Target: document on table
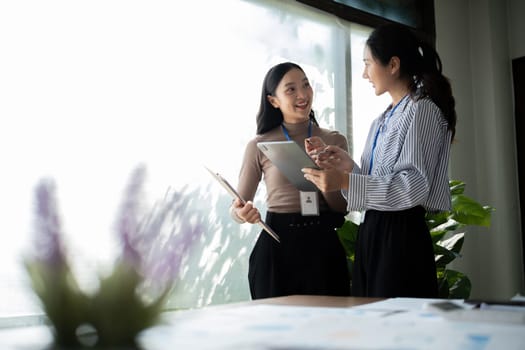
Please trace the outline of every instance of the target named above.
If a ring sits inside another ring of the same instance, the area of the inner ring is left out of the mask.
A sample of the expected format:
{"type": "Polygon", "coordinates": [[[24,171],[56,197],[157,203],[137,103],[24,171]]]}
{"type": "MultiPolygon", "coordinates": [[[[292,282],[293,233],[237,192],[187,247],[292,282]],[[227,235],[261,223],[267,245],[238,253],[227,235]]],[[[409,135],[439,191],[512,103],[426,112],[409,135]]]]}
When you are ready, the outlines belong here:
{"type": "Polygon", "coordinates": [[[347,308],[274,305],[251,305],[228,308],[216,308],[176,312],[167,319],[165,325],[153,328],[143,334],[141,341],[147,349],[156,350],[183,348],[198,350],[263,349],[312,349],[337,350],[353,348],[365,349],[394,349],[457,350],[472,349],[495,350],[522,350],[525,343],[525,326],[511,324],[452,321],[422,308],[423,303],[435,302],[433,300],[399,299],[347,308]]]}
{"type": "MultiPolygon", "coordinates": [[[[210,174],[223,186],[232,197],[239,199],[244,205],[245,201],[242,197],[228,181],[218,173],[211,170],[207,167],[205,167],[210,174]]],[[[274,239],[278,242],[280,242],[279,236],[274,232],[272,228],[268,226],[265,222],[261,220],[258,224],[274,239]]]]}

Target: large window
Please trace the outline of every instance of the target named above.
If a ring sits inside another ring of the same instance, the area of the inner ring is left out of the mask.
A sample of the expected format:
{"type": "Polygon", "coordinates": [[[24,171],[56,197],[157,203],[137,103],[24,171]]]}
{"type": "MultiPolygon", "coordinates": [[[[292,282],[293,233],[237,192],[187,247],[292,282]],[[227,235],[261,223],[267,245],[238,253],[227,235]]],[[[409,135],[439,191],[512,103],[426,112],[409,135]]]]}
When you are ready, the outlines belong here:
{"type": "MultiPolygon", "coordinates": [[[[152,202],[162,197],[168,188],[189,197],[188,206],[197,213],[206,230],[183,272],[175,296],[169,301],[172,307],[193,307],[248,299],[247,266],[249,254],[259,232],[258,226],[236,224],[229,218],[228,209],[231,199],[211,178],[204,165],[216,170],[235,183],[246,142],[253,137],[261,83],[265,73],[275,63],[288,60],[302,64],[313,85],[315,94],[314,109],[322,126],[339,130],[347,135],[355,158],[359,158],[370,122],[387,104],[375,97],[368,82],[361,78],[363,43],[370,29],[351,24],[293,1],[247,1],[235,0],[182,2],[172,1],[20,1],[2,2],[0,6],[0,149],[3,166],[0,188],[0,315],[16,315],[38,310],[20,261],[31,243],[34,187],[40,178],[50,176],[56,181],[59,207],[67,241],[78,275],[87,285],[99,267],[111,261],[115,253],[114,221],[124,187],[130,173],[139,163],[147,166],[148,199],[152,202]]],[[[256,202],[263,211],[264,188],[260,187],[256,202]]]]}

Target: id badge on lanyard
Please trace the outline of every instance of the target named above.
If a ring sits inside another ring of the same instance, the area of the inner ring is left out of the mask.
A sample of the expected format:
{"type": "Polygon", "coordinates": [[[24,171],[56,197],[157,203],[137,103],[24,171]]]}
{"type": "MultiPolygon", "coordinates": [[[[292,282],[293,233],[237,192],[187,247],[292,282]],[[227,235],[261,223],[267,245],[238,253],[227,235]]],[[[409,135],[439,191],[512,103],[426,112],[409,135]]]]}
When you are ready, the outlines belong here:
{"type": "Polygon", "coordinates": [[[319,203],[318,192],[314,191],[300,191],[301,214],[304,216],[319,216],[319,203]]]}

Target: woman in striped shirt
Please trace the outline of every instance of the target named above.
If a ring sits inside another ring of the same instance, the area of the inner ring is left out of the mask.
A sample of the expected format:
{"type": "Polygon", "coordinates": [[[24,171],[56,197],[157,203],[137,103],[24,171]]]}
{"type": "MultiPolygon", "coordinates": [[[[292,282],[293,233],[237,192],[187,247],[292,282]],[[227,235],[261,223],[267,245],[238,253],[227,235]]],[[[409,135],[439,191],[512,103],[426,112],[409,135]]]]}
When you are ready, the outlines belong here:
{"type": "Polygon", "coordinates": [[[362,156],[360,166],[353,161],[347,152],[335,146],[325,146],[322,139],[312,137],[313,146],[308,151],[323,170],[303,169],[306,178],[314,183],[324,192],[340,188],[347,200],[349,211],[362,211],[362,222],[359,228],[352,278],[352,295],[371,297],[437,297],[438,292],[435,263],[431,237],[425,221],[425,213],[450,210],[451,204],[448,176],[448,166],[450,146],[455,133],[456,116],[454,99],[449,81],[441,72],[441,61],[433,47],[420,40],[407,28],[396,24],[389,24],[375,29],[367,39],[364,55],[365,68],[363,77],[371,82],[377,96],[386,92],[392,97],[392,104],[372,123],[362,156]]]}

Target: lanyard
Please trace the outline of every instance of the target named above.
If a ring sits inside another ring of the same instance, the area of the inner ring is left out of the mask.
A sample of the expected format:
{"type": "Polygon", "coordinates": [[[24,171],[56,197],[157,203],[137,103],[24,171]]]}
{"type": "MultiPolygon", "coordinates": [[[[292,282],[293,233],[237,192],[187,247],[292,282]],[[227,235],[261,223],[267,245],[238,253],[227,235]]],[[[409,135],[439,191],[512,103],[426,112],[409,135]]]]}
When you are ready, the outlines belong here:
{"type": "MultiPolygon", "coordinates": [[[[282,129],[285,136],[288,141],[290,141],[292,140],[290,136],[289,135],[288,131],[284,125],[285,124],[281,124],[282,129]]],[[[312,135],[312,121],[310,118],[308,128],[308,137],[309,139],[312,135]]]]}
{"type": "Polygon", "coordinates": [[[390,111],[386,116],[382,123],[379,126],[376,132],[373,143],[368,174],[369,175],[371,174],[374,161],[374,156],[375,150],[377,143],[378,137],[380,133],[386,125],[390,118],[401,103],[409,95],[405,95],[390,111]]]}

